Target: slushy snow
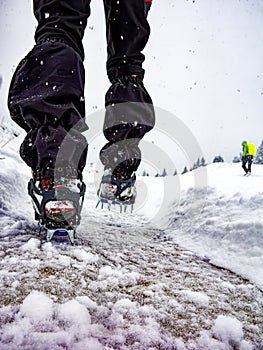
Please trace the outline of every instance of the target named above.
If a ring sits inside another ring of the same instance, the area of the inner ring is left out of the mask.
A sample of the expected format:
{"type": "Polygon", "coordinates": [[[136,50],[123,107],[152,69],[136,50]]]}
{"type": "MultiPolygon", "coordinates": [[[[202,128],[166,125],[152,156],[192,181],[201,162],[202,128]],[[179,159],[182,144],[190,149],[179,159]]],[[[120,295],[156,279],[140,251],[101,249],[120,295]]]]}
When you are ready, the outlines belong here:
{"type": "Polygon", "coordinates": [[[146,350],[150,349],[175,350],[243,350],[262,349],[262,291],[263,283],[262,200],[263,196],[261,186],[263,175],[263,167],[254,165],[251,178],[244,178],[240,164],[212,164],[200,170],[175,177],[159,178],[139,177],[137,183],[139,193],[141,187],[147,188],[146,201],[140,202],[133,214],[95,209],[97,199],[93,168],[87,167],[85,174],[88,189],[83,210],[83,216],[75,246],[53,242],[40,244],[37,226],[33,220],[32,206],[26,191],[26,185],[30,175],[28,169],[21,161],[17,154],[23,135],[14,138],[2,149],[0,175],[1,206],[0,227],[0,265],[1,307],[0,350],[42,350],[46,349],[107,350],[146,350]],[[206,188],[192,187],[194,176],[198,176],[198,171],[206,171],[208,180],[206,188]],[[174,191],[165,191],[175,187],[180,182],[180,188],[174,191]]]}

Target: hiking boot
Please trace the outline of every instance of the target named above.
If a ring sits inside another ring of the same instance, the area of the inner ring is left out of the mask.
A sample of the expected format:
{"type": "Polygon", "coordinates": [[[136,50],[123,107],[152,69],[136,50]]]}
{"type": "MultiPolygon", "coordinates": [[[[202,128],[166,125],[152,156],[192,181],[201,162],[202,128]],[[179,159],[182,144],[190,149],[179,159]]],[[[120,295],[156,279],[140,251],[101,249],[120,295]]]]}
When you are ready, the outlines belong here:
{"type": "Polygon", "coordinates": [[[79,180],[75,179],[64,179],[59,180],[57,184],[54,184],[54,181],[51,179],[41,179],[39,185],[41,192],[51,191],[55,194],[50,200],[46,202],[45,207],[45,215],[49,223],[49,226],[57,226],[58,224],[65,225],[74,225],[77,211],[76,203],[69,199],[72,193],[80,192],[80,184],[79,180]]]}
{"type": "Polygon", "coordinates": [[[73,201],[68,200],[61,200],[57,201],[50,201],[46,204],[45,208],[45,212],[47,219],[48,219],[55,223],[65,223],[69,224],[74,221],[74,220],[76,213],[76,208],[73,201]]]}
{"type": "Polygon", "coordinates": [[[134,204],[136,196],[136,191],[135,184],[136,178],[135,174],[129,178],[124,178],[120,176],[118,177],[112,174],[109,174],[109,171],[106,171],[103,176],[101,182],[99,189],[97,194],[98,194],[100,200],[108,201],[114,203],[127,205],[134,204]]]}

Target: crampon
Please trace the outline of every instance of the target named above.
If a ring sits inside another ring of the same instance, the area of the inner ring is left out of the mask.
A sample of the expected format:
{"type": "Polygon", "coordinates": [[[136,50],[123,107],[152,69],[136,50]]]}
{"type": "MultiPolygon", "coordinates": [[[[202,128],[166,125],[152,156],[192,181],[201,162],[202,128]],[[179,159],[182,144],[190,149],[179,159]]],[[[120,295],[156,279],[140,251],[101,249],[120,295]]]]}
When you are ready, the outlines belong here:
{"type": "Polygon", "coordinates": [[[129,209],[131,213],[134,209],[134,205],[136,196],[136,190],[135,186],[136,176],[134,175],[128,179],[120,179],[112,175],[106,175],[102,177],[100,186],[98,192],[97,191],[98,196],[98,200],[96,208],[100,205],[102,210],[105,206],[109,210],[111,210],[112,206],[118,206],[120,213],[125,212],[129,209]]]}
{"type": "Polygon", "coordinates": [[[40,229],[40,233],[45,232],[46,236],[45,238],[48,243],[51,239],[62,240],[68,239],[71,244],[74,245],[74,241],[76,237],[76,231],[77,227],[80,223],[83,204],[86,187],[85,182],[79,182],[77,186],[73,189],[60,185],[54,186],[50,189],[46,189],[44,190],[38,187],[32,178],[28,184],[28,192],[32,199],[35,212],[35,219],[38,221],[40,229]]]}

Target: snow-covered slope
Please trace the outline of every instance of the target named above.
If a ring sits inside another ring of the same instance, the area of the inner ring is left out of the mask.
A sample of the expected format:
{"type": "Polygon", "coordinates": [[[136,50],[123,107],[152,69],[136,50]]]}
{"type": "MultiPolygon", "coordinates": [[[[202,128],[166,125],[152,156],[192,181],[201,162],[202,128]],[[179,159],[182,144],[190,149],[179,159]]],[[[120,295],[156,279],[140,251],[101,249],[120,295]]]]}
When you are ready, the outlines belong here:
{"type": "Polygon", "coordinates": [[[146,204],[142,213],[158,226],[165,228],[164,232],[175,242],[182,246],[210,259],[214,263],[229,269],[249,279],[263,289],[263,169],[263,165],[252,165],[252,177],[245,177],[240,163],[234,164],[219,163],[210,165],[200,171],[207,171],[207,187],[193,187],[195,174],[191,172],[181,176],[179,181],[177,177],[159,178],[151,178],[149,191],[155,191],[154,205],[151,209],[151,203],[146,204]],[[162,211],[162,218],[157,212],[162,211]],[[161,205],[156,209],[156,203],[161,205]],[[164,188],[168,187],[165,193],[164,188]]]}
{"type": "MultiPolygon", "coordinates": [[[[88,188],[78,240],[76,246],[47,244],[40,245],[26,188],[30,172],[18,157],[18,150],[23,134],[13,139],[1,149],[0,162],[0,247],[0,269],[1,307],[0,350],[68,349],[79,350],[128,350],[170,349],[243,350],[262,349],[262,293],[258,287],[262,287],[262,198],[261,186],[263,174],[261,166],[253,166],[253,177],[244,178],[239,164],[235,165],[225,164],[214,165],[178,177],[156,178],[144,177],[138,179],[138,201],[135,213],[122,215],[116,212],[96,209],[96,176],[88,166],[85,175],[88,188]],[[193,188],[195,178],[200,176],[205,179],[207,174],[208,188],[193,188]]],[[[10,126],[0,132],[1,140],[6,140],[13,132],[10,126]]]]}

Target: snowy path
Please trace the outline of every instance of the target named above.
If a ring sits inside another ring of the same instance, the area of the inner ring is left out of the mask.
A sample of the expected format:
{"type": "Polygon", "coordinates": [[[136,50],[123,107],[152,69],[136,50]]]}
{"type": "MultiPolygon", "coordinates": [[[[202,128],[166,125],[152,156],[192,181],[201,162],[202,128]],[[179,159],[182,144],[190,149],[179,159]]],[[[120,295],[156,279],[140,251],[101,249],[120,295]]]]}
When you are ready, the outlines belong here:
{"type": "Polygon", "coordinates": [[[19,228],[25,227],[27,220],[14,223],[14,227],[1,231],[1,303],[0,316],[1,322],[0,349],[22,349],[85,349],[89,350],[104,349],[244,349],[261,349],[263,328],[262,323],[262,293],[252,284],[229,271],[215,267],[188,251],[183,249],[166,239],[164,232],[150,227],[137,215],[120,215],[112,212],[95,210],[95,193],[92,193],[86,204],[77,246],[55,246],[47,243],[39,247],[39,241],[31,235],[30,229],[18,235],[19,228]]]}
{"type": "MultiPolygon", "coordinates": [[[[216,201],[217,193],[208,190],[207,207],[202,216],[190,217],[192,230],[185,237],[178,228],[181,219],[186,221],[188,197],[182,197],[182,206],[168,208],[168,222],[177,223],[162,230],[151,226],[142,212],[122,215],[104,210],[95,209],[96,201],[96,186],[88,182],[88,191],[85,201],[82,224],[79,228],[79,239],[75,246],[46,243],[41,246],[34,227],[31,204],[26,192],[26,184],[29,177],[28,170],[17,156],[17,144],[3,150],[0,172],[0,325],[0,350],[59,350],[63,349],[74,350],[237,350],[263,349],[263,324],[262,320],[263,300],[262,293],[252,279],[246,280],[228,269],[216,267],[202,254],[192,253],[203,244],[212,241],[210,256],[227,257],[226,267],[231,266],[229,252],[222,253],[228,246],[235,253],[239,243],[253,242],[253,248],[248,254],[242,249],[246,263],[252,262],[260,271],[262,212],[261,208],[262,194],[257,192],[257,186],[251,180],[247,194],[252,198],[248,201],[232,187],[226,202],[223,197],[216,201]],[[256,226],[246,233],[246,228],[254,218],[248,213],[244,218],[239,216],[246,208],[238,204],[245,202],[257,217],[256,226]],[[231,236],[227,236],[230,217],[238,224],[231,230],[231,236]],[[228,216],[228,221],[224,227],[221,219],[228,216]],[[176,243],[176,239],[184,243],[185,247],[176,243]],[[236,238],[242,232],[242,242],[236,238]]],[[[225,172],[230,177],[230,168],[226,166],[221,170],[213,167],[213,179],[225,172]]],[[[159,192],[156,186],[149,178],[149,186],[159,192]]],[[[233,172],[233,181],[239,178],[233,172]]]]}

